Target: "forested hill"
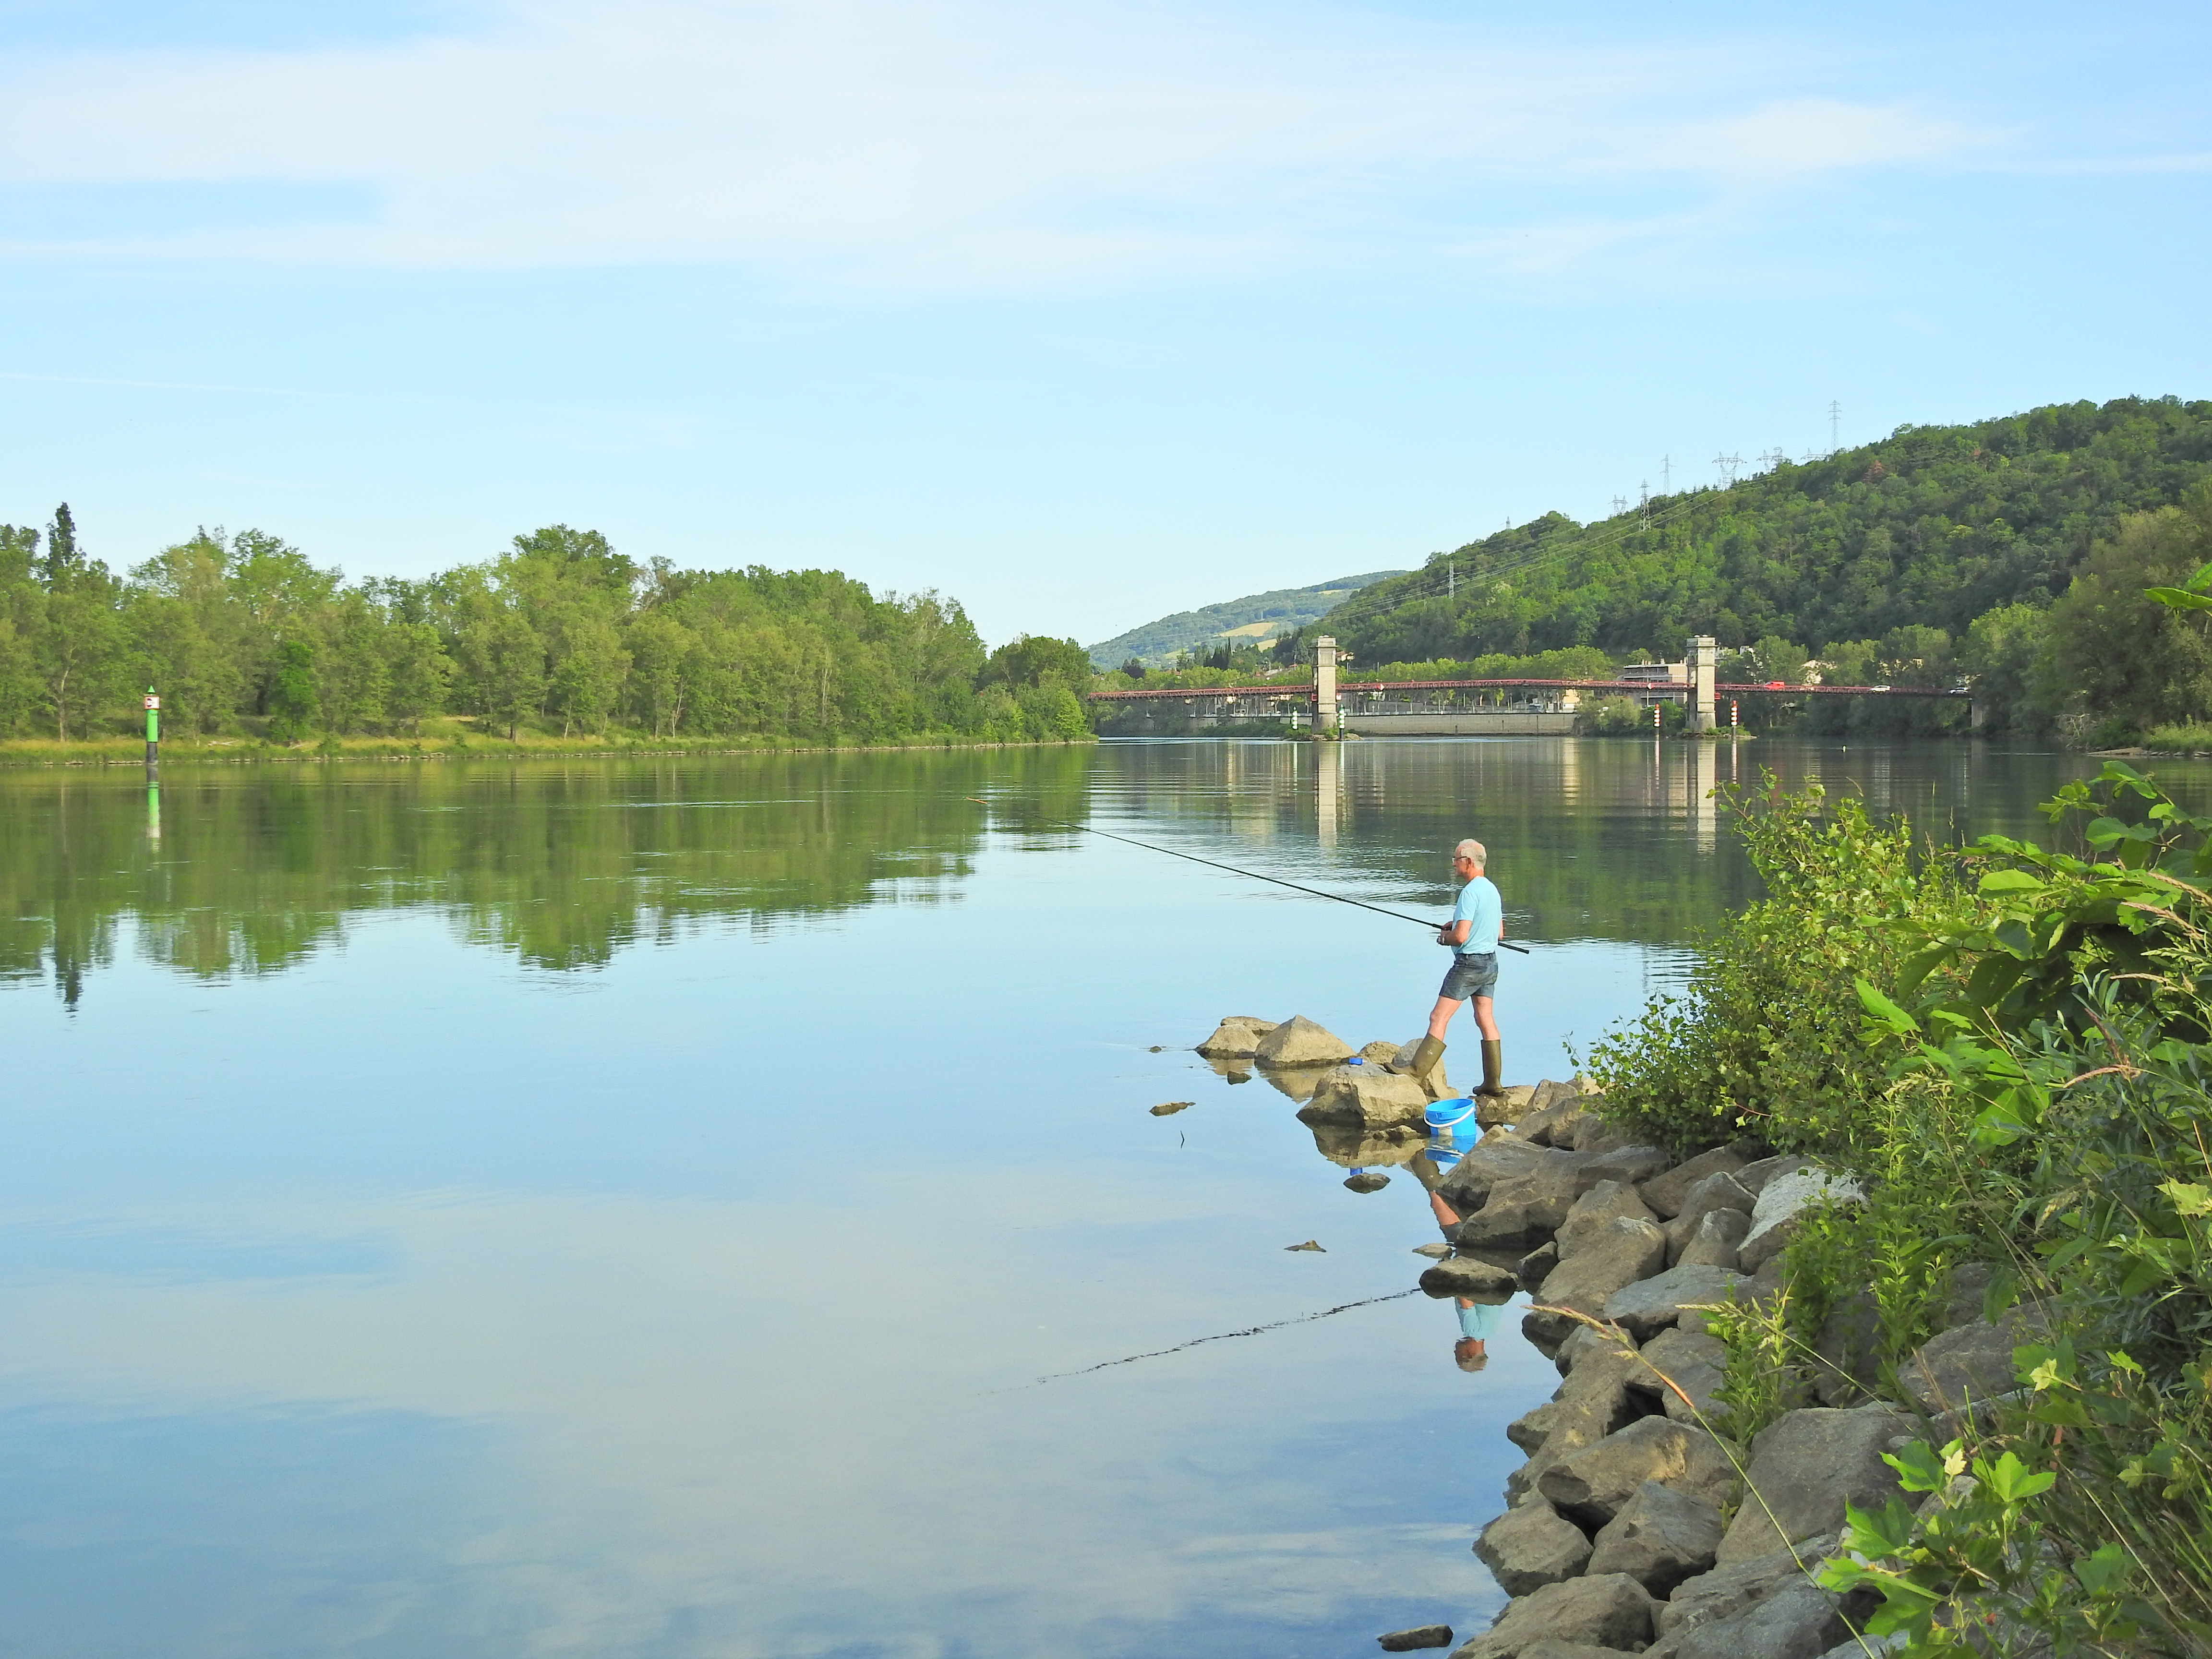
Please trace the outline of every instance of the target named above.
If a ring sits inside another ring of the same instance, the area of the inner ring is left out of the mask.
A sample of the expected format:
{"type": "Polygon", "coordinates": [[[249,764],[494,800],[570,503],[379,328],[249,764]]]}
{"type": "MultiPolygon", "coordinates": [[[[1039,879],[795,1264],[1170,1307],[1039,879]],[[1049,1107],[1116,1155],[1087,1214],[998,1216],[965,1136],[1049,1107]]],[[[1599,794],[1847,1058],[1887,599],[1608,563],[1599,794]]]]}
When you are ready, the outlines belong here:
{"type": "Polygon", "coordinates": [[[1350,594],[1402,571],[1388,570],[1336,579],[1304,587],[1255,593],[1156,619],[1088,648],[1092,662],[1102,669],[1117,668],[1133,659],[1150,667],[1165,666],[1181,653],[1201,647],[1214,647],[1229,640],[1238,645],[1255,646],[1290,633],[1322,616],[1350,594]]]}
{"type": "Polygon", "coordinates": [[[1905,629],[1938,629],[1957,640],[1978,617],[2010,605],[2043,608],[2063,593],[2096,544],[2114,538],[2124,515],[2172,506],[2212,471],[2212,402],[2166,398],[2053,405],[1970,425],[1899,428],[1887,439],[1804,465],[1785,463],[1729,486],[1653,499],[1645,510],[1584,526],[1557,513],[1431,559],[1423,569],[1369,586],[1301,634],[1332,633],[1367,665],[1594,645],[1617,653],[1655,650],[1679,656],[1688,635],[1710,632],[1728,647],[1779,638],[1826,657],[1830,645],[1880,641],[1905,629]]]}

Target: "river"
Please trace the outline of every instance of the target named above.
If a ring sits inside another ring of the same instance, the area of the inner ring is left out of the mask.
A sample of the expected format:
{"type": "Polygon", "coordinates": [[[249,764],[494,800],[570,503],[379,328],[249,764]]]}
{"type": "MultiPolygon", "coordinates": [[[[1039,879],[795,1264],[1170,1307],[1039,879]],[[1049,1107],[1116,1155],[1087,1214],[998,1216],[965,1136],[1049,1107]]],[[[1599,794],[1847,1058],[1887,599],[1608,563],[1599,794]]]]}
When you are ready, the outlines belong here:
{"type": "MultiPolygon", "coordinates": [[[[1481,1626],[1503,1599],[1468,1548],[1518,1456],[1501,1431],[1558,1381],[1509,1323],[1480,1372],[1455,1367],[1452,1304],[1406,1297],[1435,1229],[1413,1178],[1357,1194],[1265,1079],[1231,1083],[1188,1052],[1223,1014],[1308,1015],[1355,1044],[1419,1030],[1443,956],[1419,929],[1065,828],[1073,822],[1440,915],[1455,839],[1484,838],[1516,939],[1498,993],[1510,1081],[1571,1075],[1570,1053],[1680,980],[1697,937],[1753,885],[1709,791],[1763,764],[1913,813],[1940,833],[2038,833],[2034,804],[2093,761],[1958,744],[1698,744],[1533,739],[1346,743],[1133,742],[1056,750],[171,769],[157,794],[125,771],[0,774],[0,1025],[7,1059],[0,1244],[0,1650],[51,1659],[471,1658],[532,1654],[711,1659],[1354,1656],[1402,1625],[1481,1626]]],[[[1462,1016],[1448,1063],[1471,1082],[1475,1042],[1462,1016]]]]}

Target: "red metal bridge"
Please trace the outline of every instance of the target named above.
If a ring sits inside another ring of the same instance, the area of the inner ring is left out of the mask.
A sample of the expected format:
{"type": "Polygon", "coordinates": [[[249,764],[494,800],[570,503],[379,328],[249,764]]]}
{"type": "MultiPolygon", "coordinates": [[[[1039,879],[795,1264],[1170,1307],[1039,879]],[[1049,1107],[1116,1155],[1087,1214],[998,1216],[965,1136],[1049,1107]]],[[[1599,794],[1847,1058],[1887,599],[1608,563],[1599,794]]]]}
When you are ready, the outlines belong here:
{"type": "MultiPolygon", "coordinates": [[[[1475,690],[1574,690],[1617,694],[1650,699],[1686,700],[1694,689],[1685,681],[1492,678],[1378,682],[1340,682],[1337,688],[1339,696],[1355,692],[1376,693],[1475,690]]],[[[1089,694],[1091,701],[1123,702],[1163,699],[1218,699],[1260,698],[1314,702],[1317,690],[1312,684],[1262,684],[1188,689],[1104,690],[1089,694]]],[[[1759,684],[1716,684],[1713,689],[1718,695],[1851,696],[1927,698],[1962,698],[1971,696],[1966,690],[1929,686],[1792,686],[1778,682],[1759,684]]]]}

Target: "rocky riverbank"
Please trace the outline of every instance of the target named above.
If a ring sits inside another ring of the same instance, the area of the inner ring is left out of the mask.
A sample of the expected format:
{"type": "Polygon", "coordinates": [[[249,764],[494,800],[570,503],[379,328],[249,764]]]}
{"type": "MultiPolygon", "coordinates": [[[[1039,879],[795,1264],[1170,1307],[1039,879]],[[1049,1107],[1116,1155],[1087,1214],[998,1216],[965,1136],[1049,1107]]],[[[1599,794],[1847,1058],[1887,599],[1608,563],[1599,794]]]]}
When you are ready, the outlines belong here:
{"type": "MultiPolygon", "coordinates": [[[[1634,1144],[1601,1118],[1590,1084],[1546,1082],[1489,1105],[1498,1117],[1432,1188],[1457,1221],[1443,1227],[1450,1253],[1420,1274],[1426,1293],[1503,1303],[1521,1290],[1533,1297],[1522,1331],[1561,1370],[1556,1395],[1506,1430],[1528,1459],[1508,1480],[1504,1508],[1473,1546],[1511,1600],[1487,1630],[1461,1643],[1452,1659],[1593,1659],[1636,1652],[1655,1659],[1841,1659],[1881,1650],[1857,1633],[1872,1605],[1821,1587],[1820,1570],[1838,1548],[1846,1504],[1877,1510],[1902,1489],[1885,1456],[1916,1439],[1948,1437],[1972,1401],[2008,1389],[2021,1316],[1998,1326],[1981,1316],[1986,1269],[1956,1268],[1943,1288],[1942,1329],[1895,1370],[1899,1399],[1878,1400],[1866,1297],[1838,1304],[1822,1333],[1821,1405],[1784,1412],[1741,1443],[1729,1436],[1741,1413],[1727,1395],[1732,1356],[1719,1334],[1735,1310],[1771,1306],[1787,1291],[1784,1249],[1814,1206],[1860,1203],[1859,1188],[1807,1160],[1746,1140],[1678,1160],[1661,1147],[1634,1144]]],[[[1313,1022],[1231,1018],[1200,1049],[1214,1059],[1308,1073],[1299,1116],[1316,1128],[1354,1134],[1368,1163],[1404,1163],[1428,1144],[1427,1104],[1446,1096],[1442,1071],[1419,1080],[1384,1069],[1412,1045],[1370,1044],[1360,1055],[1313,1022]]],[[[1448,1644],[1449,1630],[1434,1626],[1392,1633],[1386,1650],[1448,1644]]]]}

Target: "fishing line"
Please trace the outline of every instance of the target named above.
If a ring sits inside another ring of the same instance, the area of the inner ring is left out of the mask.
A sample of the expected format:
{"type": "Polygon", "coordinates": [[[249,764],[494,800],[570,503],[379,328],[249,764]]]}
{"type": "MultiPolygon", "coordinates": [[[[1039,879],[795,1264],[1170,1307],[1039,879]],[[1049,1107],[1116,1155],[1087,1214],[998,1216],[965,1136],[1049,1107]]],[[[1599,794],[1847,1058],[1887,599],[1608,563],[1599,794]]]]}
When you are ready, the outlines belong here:
{"type": "MultiPolygon", "coordinates": [[[[1089,833],[1138,848],[1180,858],[1231,873],[1284,886],[1311,896],[1341,902],[1440,932],[1446,925],[1385,908],[1335,893],[1312,888],[1281,878],[1232,866],[1183,852],[1140,842],[1080,823],[1047,821],[1046,827],[1089,833]]],[[[1523,954],[1532,953],[1526,948],[1500,939],[1499,945],[1523,954]]],[[[963,799],[990,810],[991,803],[972,797],[963,799]]]]}
{"type": "Polygon", "coordinates": [[[1417,1287],[1389,1295],[1348,1303],[1324,1310],[1243,1329],[1194,1339],[1170,1348],[1129,1356],[1070,1372],[1051,1374],[1034,1379],[1031,1383],[988,1392],[1002,1393],[1042,1385],[1051,1381],[1079,1376],[1149,1358],[1173,1354],[1205,1344],[1257,1335],[1290,1326],[1321,1320],[1348,1310],[1424,1293],[1417,1287]]]}

